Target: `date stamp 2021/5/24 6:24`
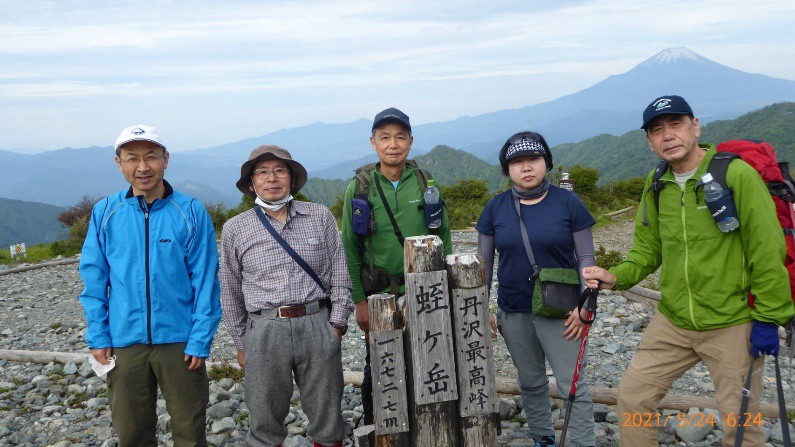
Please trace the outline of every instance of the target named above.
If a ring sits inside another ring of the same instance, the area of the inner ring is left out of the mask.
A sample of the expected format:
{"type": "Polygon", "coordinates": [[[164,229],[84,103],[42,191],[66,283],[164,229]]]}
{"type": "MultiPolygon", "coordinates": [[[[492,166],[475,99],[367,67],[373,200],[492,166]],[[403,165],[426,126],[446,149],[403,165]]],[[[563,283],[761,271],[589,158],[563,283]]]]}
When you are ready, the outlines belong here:
{"type": "MultiPolygon", "coordinates": [[[[658,412],[624,412],[621,416],[621,424],[625,427],[662,427],[670,424],[674,427],[693,426],[713,426],[716,422],[717,414],[710,412],[698,412],[668,414],[664,415],[658,412]]],[[[747,426],[760,426],[763,424],[761,413],[731,413],[727,414],[725,424],[731,427],[747,426]]]]}

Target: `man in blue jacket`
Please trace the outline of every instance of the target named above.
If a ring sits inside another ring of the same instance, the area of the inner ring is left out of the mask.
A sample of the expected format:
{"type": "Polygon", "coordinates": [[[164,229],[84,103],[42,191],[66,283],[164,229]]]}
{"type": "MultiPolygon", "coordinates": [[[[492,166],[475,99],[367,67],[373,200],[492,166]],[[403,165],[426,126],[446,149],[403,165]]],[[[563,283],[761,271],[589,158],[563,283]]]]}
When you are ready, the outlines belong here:
{"type": "Polygon", "coordinates": [[[206,407],[209,397],[209,384],[205,364],[221,315],[219,296],[217,245],[213,225],[203,205],[195,199],[175,191],[163,178],[170,156],[155,128],[138,124],[124,129],[116,140],[116,162],[131,188],[102,199],[94,206],[80,261],[80,271],[85,287],[80,297],[87,321],[86,339],[94,359],[105,366],[115,359],[115,366],[108,374],[108,386],[113,425],[121,446],[156,446],[156,402],[158,384],[165,399],[171,419],[174,446],[205,446],[206,407]]]}

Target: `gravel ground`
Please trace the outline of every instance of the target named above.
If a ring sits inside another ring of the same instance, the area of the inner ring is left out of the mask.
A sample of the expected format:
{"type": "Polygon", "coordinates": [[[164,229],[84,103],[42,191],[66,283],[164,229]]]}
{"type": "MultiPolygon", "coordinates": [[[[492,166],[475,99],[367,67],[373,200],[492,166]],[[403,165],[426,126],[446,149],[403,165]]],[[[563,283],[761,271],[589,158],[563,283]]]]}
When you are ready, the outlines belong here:
{"type": "MultiPolygon", "coordinates": [[[[36,364],[0,361],[0,446],[115,446],[116,442],[111,429],[104,381],[96,377],[84,365],[36,364]]],[[[85,325],[81,308],[77,299],[82,287],[76,264],[39,269],[0,277],[0,349],[87,352],[84,340],[85,325]]],[[[615,388],[631,359],[645,327],[654,311],[652,305],[630,301],[616,294],[602,294],[599,315],[591,330],[589,363],[583,372],[591,388],[615,388]]],[[[211,382],[211,405],[208,411],[208,434],[211,445],[240,445],[248,425],[242,384],[225,379],[211,382]]],[[[503,428],[498,444],[516,446],[529,444],[517,396],[501,396],[500,406],[503,428]]],[[[662,445],[710,446],[720,444],[721,431],[717,430],[688,430],[666,427],[659,430],[662,445]]],[[[595,245],[625,253],[631,245],[632,223],[629,215],[608,226],[595,229],[595,245]]],[[[714,389],[705,366],[700,363],[674,383],[671,393],[714,396],[714,389]]],[[[351,316],[351,328],[343,341],[343,365],[346,370],[362,371],[365,344],[351,316]]],[[[596,405],[597,443],[603,446],[617,445],[618,420],[614,407],[596,405]]],[[[290,434],[284,446],[312,446],[306,435],[306,418],[301,410],[297,390],[287,422],[290,434]]],[[[235,349],[222,323],[216,335],[210,361],[235,361],[235,349]]],[[[516,373],[503,339],[495,340],[495,363],[497,375],[501,377],[515,377],[516,373]]],[[[343,404],[346,418],[352,426],[360,419],[362,409],[358,389],[348,385],[343,404]]],[[[454,233],[454,252],[475,252],[476,233],[454,233]]],[[[766,364],[764,402],[776,402],[772,360],[766,364]]],[[[161,400],[158,408],[161,444],[171,445],[168,430],[170,419],[161,400]]],[[[776,426],[776,420],[765,420],[765,429],[769,436],[768,445],[780,445],[780,425],[776,426]]],[[[783,360],[786,401],[795,402],[795,391],[786,378],[790,360],[783,360]]],[[[557,404],[553,402],[554,417],[560,416],[557,404]]],[[[497,299],[492,291],[492,305],[497,299]]]]}

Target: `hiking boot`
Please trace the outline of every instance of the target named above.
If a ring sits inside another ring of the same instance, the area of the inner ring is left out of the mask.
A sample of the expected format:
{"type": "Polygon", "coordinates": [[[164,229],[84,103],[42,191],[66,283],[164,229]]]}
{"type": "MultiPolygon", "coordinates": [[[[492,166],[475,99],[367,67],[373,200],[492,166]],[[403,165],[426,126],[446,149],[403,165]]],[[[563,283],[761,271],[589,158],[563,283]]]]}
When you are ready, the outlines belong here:
{"type": "Polygon", "coordinates": [[[541,438],[537,439],[535,439],[535,442],[534,447],[554,447],[556,446],[555,441],[555,437],[553,436],[542,436],[541,438]]]}

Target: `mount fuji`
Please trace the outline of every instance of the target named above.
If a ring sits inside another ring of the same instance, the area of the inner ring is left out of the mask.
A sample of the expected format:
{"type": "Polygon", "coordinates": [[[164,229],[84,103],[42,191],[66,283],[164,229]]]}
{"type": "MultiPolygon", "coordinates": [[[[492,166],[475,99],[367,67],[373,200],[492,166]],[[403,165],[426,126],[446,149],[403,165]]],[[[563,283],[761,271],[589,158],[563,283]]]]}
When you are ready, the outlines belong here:
{"type": "Polygon", "coordinates": [[[604,133],[619,135],[640,127],[643,108],[655,97],[672,94],[683,96],[703,123],[719,119],[730,119],[774,103],[795,100],[795,81],[773,78],[765,75],[748,73],[714,62],[686,48],[671,48],[662,51],[623,74],[614,75],[586,89],[548,102],[513,110],[505,110],[473,117],[465,117],[449,122],[418,126],[415,140],[432,145],[440,142],[466,150],[490,162],[496,162],[496,153],[507,137],[520,130],[531,129],[541,132],[551,145],[578,141],[604,133]]]}
{"type": "MultiPolygon", "coordinates": [[[[795,100],[795,81],[748,73],[713,62],[686,48],[674,48],[664,50],[624,73],[611,76],[588,88],[551,101],[521,108],[458,118],[451,121],[413,126],[415,156],[441,144],[465,150],[492,164],[497,163],[497,151],[509,136],[521,130],[536,130],[544,135],[551,146],[579,141],[602,134],[621,135],[640,126],[642,110],[655,97],[668,94],[677,94],[685,97],[703,123],[719,119],[730,119],[774,103],[795,100]]],[[[371,120],[361,119],[355,122],[338,124],[317,123],[283,130],[215,147],[173,153],[166,177],[173,185],[188,188],[193,195],[210,202],[236,203],[241,195],[234,186],[242,162],[253,148],[261,144],[275,144],[285,147],[310,170],[310,178],[352,178],[352,166],[373,154],[369,141],[371,120]]],[[[0,176],[0,197],[69,206],[85,195],[101,196],[123,188],[124,183],[115,166],[110,148],[66,149],[31,155],[0,151],[0,166],[15,166],[0,176]],[[42,182],[35,172],[48,172],[48,182],[42,182]]]]}

